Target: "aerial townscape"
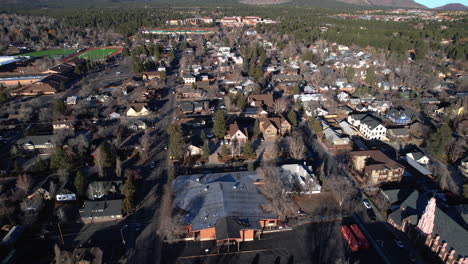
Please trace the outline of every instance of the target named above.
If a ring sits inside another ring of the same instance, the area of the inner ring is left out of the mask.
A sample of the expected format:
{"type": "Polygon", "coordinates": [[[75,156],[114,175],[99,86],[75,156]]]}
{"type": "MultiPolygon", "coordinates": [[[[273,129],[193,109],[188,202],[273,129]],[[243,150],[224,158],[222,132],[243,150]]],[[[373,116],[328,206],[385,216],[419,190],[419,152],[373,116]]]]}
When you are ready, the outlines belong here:
{"type": "Polygon", "coordinates": [[[0,7],[0,264],[199,264],[204,263],[225,264],[347,264],[386,264],[427,263],[468,264],[468,6],[468,1],[394,0],[87,0],[2,0],[0,7]]]}

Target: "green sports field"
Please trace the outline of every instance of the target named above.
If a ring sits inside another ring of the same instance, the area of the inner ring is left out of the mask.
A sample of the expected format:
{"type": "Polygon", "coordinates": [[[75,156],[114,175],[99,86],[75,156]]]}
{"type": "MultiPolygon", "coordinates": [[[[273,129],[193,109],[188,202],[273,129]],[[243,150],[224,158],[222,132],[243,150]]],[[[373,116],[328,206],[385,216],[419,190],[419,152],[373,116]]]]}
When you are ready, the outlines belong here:
{"type": "Polygon", "coordinates": [[[82,53],[77,55],[80,59],[81,58],[92,61],[98,60],[102,60],[106,59],[111,55],[119,51],[119,49],[113,48],[103,48],[101,49],[94,49],[88,50],[82,53]]]}
{"type": "Polygon", "coordinates": [[[60,50],[47,50],[32,52],[21,54],[23,56],[44,57],[61,57],[69,55],[76,53],[76,50],[70,50],[62,49],[60,50]]]}

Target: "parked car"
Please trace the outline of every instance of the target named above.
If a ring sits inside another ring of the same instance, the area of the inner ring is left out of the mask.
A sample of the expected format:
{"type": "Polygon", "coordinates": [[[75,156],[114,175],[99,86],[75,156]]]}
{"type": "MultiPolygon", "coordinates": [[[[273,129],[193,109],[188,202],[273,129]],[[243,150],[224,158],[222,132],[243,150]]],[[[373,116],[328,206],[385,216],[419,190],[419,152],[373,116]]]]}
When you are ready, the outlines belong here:
{"type": "Polygon", "coordinates": [[[363,199],[363,203],[366,208],[368,209],[372,209],[372,207],[368,199],[363,199]]]}

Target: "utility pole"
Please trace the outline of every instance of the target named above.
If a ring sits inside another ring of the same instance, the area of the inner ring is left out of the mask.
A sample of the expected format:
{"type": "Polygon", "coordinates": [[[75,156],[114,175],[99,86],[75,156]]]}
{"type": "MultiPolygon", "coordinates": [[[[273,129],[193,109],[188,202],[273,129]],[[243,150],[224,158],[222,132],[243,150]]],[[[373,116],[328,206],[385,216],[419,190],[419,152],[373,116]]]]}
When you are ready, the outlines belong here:
{"type": "Polygon", "coordinates": [[[61,224],[57,223],[59,231],[62,244],[63,246],[64,244],[64,240],[60,225],[61,224]]]}

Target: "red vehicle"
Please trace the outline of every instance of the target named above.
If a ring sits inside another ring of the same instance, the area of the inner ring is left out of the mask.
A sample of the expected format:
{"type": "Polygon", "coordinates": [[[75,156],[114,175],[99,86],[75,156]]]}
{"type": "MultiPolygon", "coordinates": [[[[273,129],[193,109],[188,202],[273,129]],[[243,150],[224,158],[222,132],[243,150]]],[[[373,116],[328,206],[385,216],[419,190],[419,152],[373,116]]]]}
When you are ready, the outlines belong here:
{"type": "Polygon", "coordinates": [[[355,252],[359,250],[359,246],[358,242],[354,236],[351,230],[348,226],[342,226],[341,228],[341,232],[348,245],[353,252],[355,252]]]}
{"type": "Polygon", "coordinates": [[[357,224],[352,224],[350,227],[353,232],[359,243],[361,248],[364,249],[368,249],[369,247],[369,243],[367,239],[364,235],[359,228],[357,224]]]}

